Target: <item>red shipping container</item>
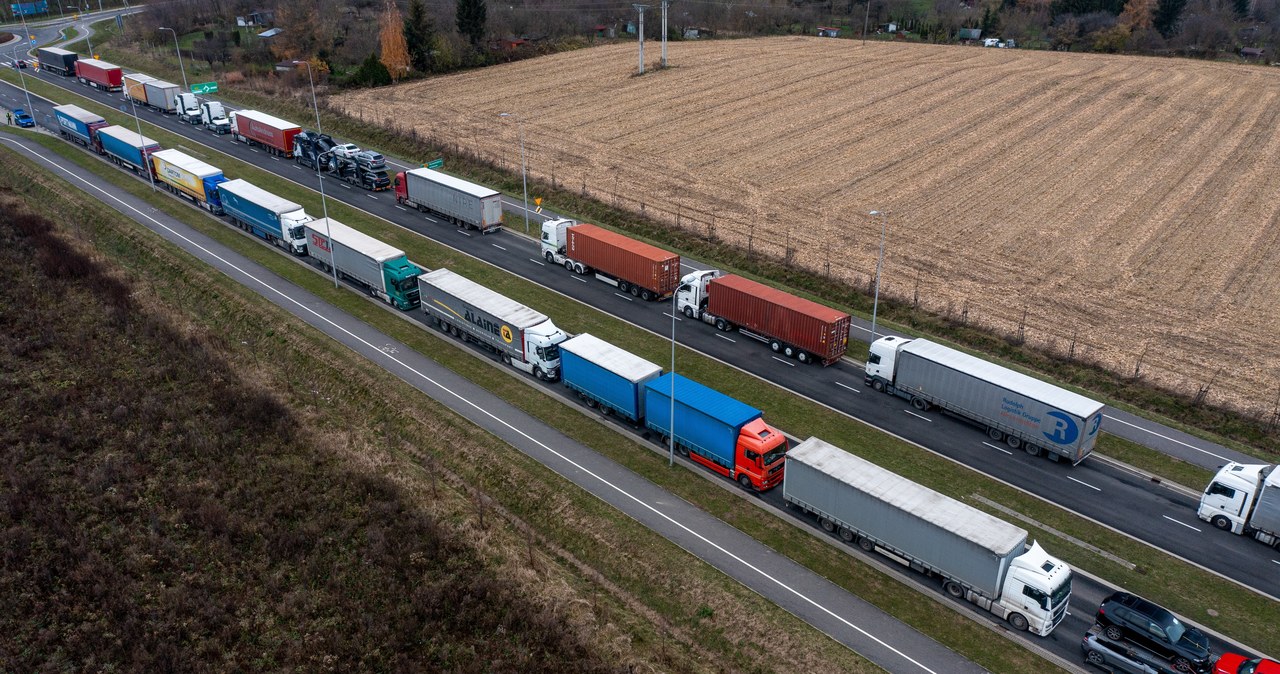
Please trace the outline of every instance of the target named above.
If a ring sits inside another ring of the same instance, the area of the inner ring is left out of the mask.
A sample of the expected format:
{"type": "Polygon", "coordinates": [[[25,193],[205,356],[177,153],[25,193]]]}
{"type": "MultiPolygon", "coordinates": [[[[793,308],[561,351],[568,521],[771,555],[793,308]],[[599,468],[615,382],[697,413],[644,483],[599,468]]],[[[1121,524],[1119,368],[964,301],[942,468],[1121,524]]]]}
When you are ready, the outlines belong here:
{"type": "Polygon", "coordinates": [[[75,62],[75,71],[77,78],[98,88],[110,91],[120,91],[123,87],[123,72],[120,67],[110,63],[96,59],[82,59],[75,62]]]}
{"type": "Polygon", "coordinates": [[[680,259],[679,255],[590,224],[580,224],[567,229],[565,255],[574,260],[580,261],[600,272],[653,293],[659,297],[671,297],[680,282],[680,259]]]}
{"type": "Polygon", "coordinates": [[[231,133],[262,145],[285,157],[291,157],[293,152],[294,137],[302,131],[300,126],[261,112],[250,110],[242,110],[231,113],[231,133]]]}
{"type": "Polygon", "coordinates": [[[837,362],[846,352],[851,319],[848,314],[736,275],[726,275],[713,279],[707,286],[709,301],[707,311],[751,332],[770,339],[775,339],[803,350],[825,365],[837,362]]]}

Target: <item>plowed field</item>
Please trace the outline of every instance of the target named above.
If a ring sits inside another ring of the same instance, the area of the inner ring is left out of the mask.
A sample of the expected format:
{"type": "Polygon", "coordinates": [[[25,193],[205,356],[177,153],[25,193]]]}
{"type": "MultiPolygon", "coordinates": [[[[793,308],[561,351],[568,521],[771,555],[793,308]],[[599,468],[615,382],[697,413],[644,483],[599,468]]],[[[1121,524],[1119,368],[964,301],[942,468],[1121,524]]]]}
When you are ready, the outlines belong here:
{"type": "Polygon", "coordinates": [[[874,272],[881,223],[865,214],[874,209],[890,213],[882,292],[938,310],[1014,335],[1025,320],[1025,339],[1084,357],[1131,376],[1141,360],[1141,375],[1191,394],[1215,378],[1207,400],[1269,413],[1276,399],[1280,363],[1280,69],[1163,59],[882,43],[794,37],[670,44],[671,69],[635,77],[635,44],[594,48],[338,98],[333,103],[365,118],[417,131],[520,169],[516,125],[497,114],[508,110],[522,115],[530,173],[668,221],[782,257],[790,250],[795,263],[861,284],[874,272]]]}

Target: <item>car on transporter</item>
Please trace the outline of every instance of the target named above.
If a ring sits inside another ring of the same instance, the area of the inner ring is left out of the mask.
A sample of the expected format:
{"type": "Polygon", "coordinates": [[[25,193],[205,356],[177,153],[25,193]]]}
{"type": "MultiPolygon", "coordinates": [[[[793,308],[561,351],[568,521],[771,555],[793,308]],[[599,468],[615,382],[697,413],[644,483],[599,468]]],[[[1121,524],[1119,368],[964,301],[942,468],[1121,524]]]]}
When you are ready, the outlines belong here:
{"type": "Polygon", "coordinates": [[[1197,628],[1183,624],[1171,611],[1140,597],[1124,592],[1116,592],[1103,601],[1096,614],[1095,621],[1103,636],[1113,643],[1130,642],[1166,658],[1177,671],[1185,673],[1208,673],[1214,660],[1206,635],[1197,628]]]}

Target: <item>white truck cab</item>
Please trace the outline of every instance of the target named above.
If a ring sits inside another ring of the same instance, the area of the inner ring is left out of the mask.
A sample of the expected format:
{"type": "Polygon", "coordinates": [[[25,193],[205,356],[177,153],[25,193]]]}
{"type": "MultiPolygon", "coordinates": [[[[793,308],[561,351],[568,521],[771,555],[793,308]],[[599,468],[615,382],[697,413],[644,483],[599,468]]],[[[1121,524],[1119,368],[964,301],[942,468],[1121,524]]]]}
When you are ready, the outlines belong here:
{"type": "Polygon", "coordinates": [[[1026,617],[1028,631],[1039,636],[1047,636],[1066,616],[1071,593],[1072,570],[1065,562],[1047,553],[1037,542],[1033,541],[1025,552],[1011,561],[1009,571],[1006,575],[999,602],[1010,614],[1018,613],[1026,617]]]}
{"type": "Polygon", "coordinates": [[[1202,520],[1211,523],[1217,528],[1241,535],[1250,535],[1268,545],[1280,548],[1280,471],[1275,470],[1275,466],[1231,462],[1221,468],[1203,492],[1197,515],[1202,520]]]}
{"type": "Polygon", "coordinates": [[[227,117],[223,106],[220,102],[214,101],[205,101],[200,104],[200,118],[199,123],[203,124],[205,128],[219,135],[227,134],[230,130],[230,123],[227,117]]]}
{"type": "MultiPolygon", "coordinates": [[[[579,224],[576,220],[565,218],[546,220],[542,225],[541,236],[541,249],[543,257],[551,264],[562,265],[566,262],[565,250],[567,233],[568,228],[579,224]]],[[[585,269],[579,269],[577,273],[582,273],[585,269]]]]}
{"type": "Polygon", "coordinates": [[[200,102],[194,94],[188,93],[179,93],[176,97],[176,112],[179,119],[190,124],[199,124],[202,120],[201,115],[202,115],[200,102]]]}
{"type": "Polygon", "coordinates": [[[676,309],[684,314],[688,318],[701,320],[709,324],[715,325],[719,330],[727,330],[732,327],[723,319],[718,319],[707,312],[708,297],[707,286],[710,281],[723,275],[721,270],[712,269],[692,272],[682,277],[675,294],[676,309]]]}
{"type": "Polygon", "coordinates": [[[314,219],[302,209],[280,215],[280,222],[289,243],[289,248],[292,254],[299,256],[305,255],[307,251],[307,238],[304,225],[314,219]]]}

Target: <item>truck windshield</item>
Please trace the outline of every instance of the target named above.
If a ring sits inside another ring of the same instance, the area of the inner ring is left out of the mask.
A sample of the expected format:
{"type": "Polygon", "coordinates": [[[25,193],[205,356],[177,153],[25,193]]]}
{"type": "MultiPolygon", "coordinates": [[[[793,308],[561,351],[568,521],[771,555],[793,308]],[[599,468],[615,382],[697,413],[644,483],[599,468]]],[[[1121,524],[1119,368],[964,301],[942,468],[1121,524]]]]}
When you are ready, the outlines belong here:
{"type": "Polygon", "coordinates": [[[1071,593],[1071,582],[1072,578],[1069,574],[1061,584],[1053,590],[1051,601],[1051,607],[1059,606],[1068,601],[1071,593]]]}
{"type": "Polygon", "coordinates": [[[549,345],[551,346],[537,347],[536,351],[543,361],[548,363],[556,361],[560,358],[558,345],[549,345]]]}
{"type": "Polygon", "coordinates": [[[774,449],[764,455],[764,461],[763,465],[767,466],[771,465],[780,459],[784,457],[788,447],[785,441],[774,449]]]}
{"type": "Polygon", "coordinates": [[[304,226],[301,225],[290,228],[289,233],[289,238],[294,241],[305,238],[304,226]]]}

